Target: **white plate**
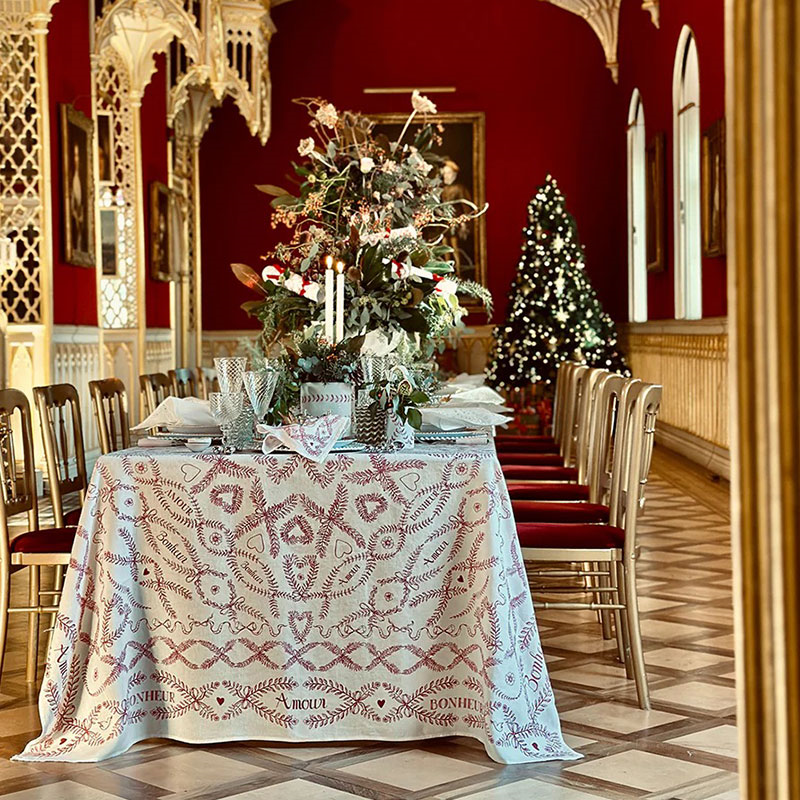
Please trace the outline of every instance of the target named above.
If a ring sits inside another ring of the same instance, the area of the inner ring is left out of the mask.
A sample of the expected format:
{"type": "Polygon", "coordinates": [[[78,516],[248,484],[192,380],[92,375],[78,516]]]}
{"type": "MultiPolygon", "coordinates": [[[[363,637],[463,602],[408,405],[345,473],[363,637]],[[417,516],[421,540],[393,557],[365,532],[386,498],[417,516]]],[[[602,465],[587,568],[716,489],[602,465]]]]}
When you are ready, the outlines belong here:
{"type": "Polygon", "coordinates": [[[217,436],[221,435],[221,430],[219,426],[177,426],[166,429],[170,435],[210,436],[217,436]]]}

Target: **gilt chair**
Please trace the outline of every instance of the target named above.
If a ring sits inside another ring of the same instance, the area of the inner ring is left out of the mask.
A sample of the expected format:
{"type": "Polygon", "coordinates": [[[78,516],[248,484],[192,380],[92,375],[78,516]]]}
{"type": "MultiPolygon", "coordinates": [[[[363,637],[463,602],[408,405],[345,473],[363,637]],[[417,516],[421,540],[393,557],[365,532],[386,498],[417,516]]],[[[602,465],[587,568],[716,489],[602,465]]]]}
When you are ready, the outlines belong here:
{"type": "Polygon", "coordinates": [[[164,373],[152,373],[139,376],[139,381],[140,393],[144,412],[146,416],[150,415],[165,398],[174,394],[173,384],[169,376],[164,373]]]}
{"type": "Polygon", "coordinates": [[[656,419],[660,408],[662,387],[630,380],[623,391],[617,415],[608,523],[517,522],[517,531],[529,580],[540,581],[531,585],[533,597],[583,593],[591,597],[587,600],[548,600],[536,602],[539,607],[572,610],[592,610],[613,612],[620,651],[627,675],[635,680],[639,704],[642,709],[650,709],[649,692],[641,638],[636,577],[638,519],[643,506],[652,453],[656,419]],[[549,579],[582,578],[597,578],[588,585],[547,583],[549,579]],[[596,565],[591,569],[585,569],[586,564],[596,565]]]}
{"type": "Polygon", "coordinates": [[[130,431],[126,389],[122,381],[116,378],[109,378],[100,380],[90,381],[89,386],[102,454],[106,454],[130,447],[130,431]]]}
{"type": "Polygon", "coordinates": [[[17,389],[0,390],[0,674],[2,669],[10,613],[23,613],[28,615],[28,640],[26,666],[26,681],[35,683],[37,670],[39,622],[40,614],[56,614],[55,598],[61,593],[57,590],[49,591],[40,590],[41,568],[45,566],[65,566],[69,564],[72,546],[76,531],[75,527],[39,528],[39,519],[30,406],[25,395],[17,389]],[[28,605],[24,606],[10,606],[10,574],[23,569],[29,569],[28,605]],[[27,530],[18,534],[12,533],[9,523],[11,518],[24,512],[27,516],[27,530]],[[43,604],[42,598],[48,596],[52,598],[51,603],[43,604]]]}
{"type": "Polygon", "coordinates": [[[199,389],[199,396],[203,399],[209,399],[209,395],[213,392],[219,392],[219,384],[216,371],[213,367],[207,367],[199,366],[196,368],[197,382],[199,389]]]}
{"type": "Polygon", "coordinates": [[[172,394],[177,397],[198,397],[198,388],[195,374],[191,369],[185,368],[169,370],[168,374],[172,385],[172,394]]]}

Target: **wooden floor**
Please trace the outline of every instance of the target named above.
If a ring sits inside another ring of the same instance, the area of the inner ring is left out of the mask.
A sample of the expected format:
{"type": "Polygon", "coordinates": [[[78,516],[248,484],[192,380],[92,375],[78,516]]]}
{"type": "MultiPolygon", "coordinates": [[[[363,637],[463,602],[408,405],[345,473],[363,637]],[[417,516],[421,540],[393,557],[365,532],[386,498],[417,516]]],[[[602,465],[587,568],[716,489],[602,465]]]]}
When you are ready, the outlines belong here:
{"type": "MultiPolygon", "coordinates": [[[[729,530],[728,487],[678,457],[660,450],[655,455],[643,525],[641,581],[643,629],[653,705],[652,712],[638,710],[634,686],[627,680],[610,643],[604,642],[594,616],[588,612],[542,611],[538,618],[567,741],[585,756],[582,761],[504,767],[489,760],[478,742],[459,738],[395,745],[353,743],[328,747],[291,747],[261,743],[193,747],[160,741],[142,743],[123,756],[96,764],[19,764],[7,760],[39,731],[34,690],[24,682],[24,621],[14,621],[0,691],[0,796],[17,800],[112,800],[116,798],[193,798],[197,800],[344,800],[348,798],[409,798],[431,800],[588,800],[626,798],[661,800],[729,800],[737,799],[735,706],[729,530]]],[[[20,599],[25,588],[15,580],[20,599]]]]}

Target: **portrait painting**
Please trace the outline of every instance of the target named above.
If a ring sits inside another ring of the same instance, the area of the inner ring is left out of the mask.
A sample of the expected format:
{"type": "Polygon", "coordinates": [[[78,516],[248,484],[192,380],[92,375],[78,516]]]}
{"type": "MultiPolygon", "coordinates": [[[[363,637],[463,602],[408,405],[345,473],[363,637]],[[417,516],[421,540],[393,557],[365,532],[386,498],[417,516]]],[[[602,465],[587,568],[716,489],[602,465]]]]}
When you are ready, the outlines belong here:
{"type": "Polygon", "coordinates": [[[88,267],[95,267],[93,154],[93,122],[81,112],[68,105],[60,105],[62,163],[61,168],[63,205],[62,209],[64,256],[65,263],[88,267]]]}
{"type": "MultiPolygon", "coordinates": [[[[485,118],[483,113],[449,113],[428,114],[426,120],[443,125],[440,143],[435,143],[432,150],[443,159],[438,166],[442,183],[442,200],[452,202],[456,215],[472,209],[467,203],[473,203],[480,208],[485,204],[485,118]]],[[[445,232],[443,242],[453,249],[452,258],[457,276],[465,280],[472,280],[487,286],[487,259],[485,214],[476,219],[460,224],[445,232]]],[[[393,142],[399,137],[407,117],[405,113],[369,115],[375,123],[375,134],[384,134],[393,142]]],[[[412,142],[414,133],[405,133],[412,142]]],[[[464,298],[465,305],[471,300],[464,298]]]]}
{"type": "Polygon", "coordinates": [[[703,255],[709,257],[723,256],[726,251],[726,184],[725,123],[724,119],[719,119],[703,134],[702,165],[703,255]]]}
{"type": "Polygon", "coordinates": [[[171,280],[170,238],[169,234],[170,226],[170,192],[167,186],[160,182],[152,182],[150,186],[150,275],[154,280],[167,281],[171,280]]]}
{"type": "Polygon", "coordinates": [[[103,276],[116,276],[118,272],[118,250],[117,239],[118,213],[116,208],[102,208],[99,213],[100,221],[101,256],[101,268],[103,276]]]}
{"type": "Polygon", "coordinates": [[[646,154],[646,258],[648,271],[663,271],[665,266],[665,135],[663,132],[655,135],[647,145],[646,154]]]}
{"type": "Polygon", "coordinates": [[[97,130],[98,164],[98,183],[106,185],[114,184],[114,138],[111,113],[105,111],[98,111],[96,120],[97,130]]]}

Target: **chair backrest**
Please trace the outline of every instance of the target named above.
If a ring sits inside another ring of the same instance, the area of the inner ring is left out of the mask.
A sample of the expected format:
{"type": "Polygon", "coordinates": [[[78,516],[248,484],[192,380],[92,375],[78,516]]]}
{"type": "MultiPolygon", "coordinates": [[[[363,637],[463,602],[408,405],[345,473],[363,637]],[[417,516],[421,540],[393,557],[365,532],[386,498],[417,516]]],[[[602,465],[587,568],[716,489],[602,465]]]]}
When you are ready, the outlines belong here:
{"type": "Polygon", "coordinates": [[[173,385],[169,375],[162,373],[152,373],[139,376],[139,386],[145,415],[150,415],[165,398],[173,394],[173,385]]]}
{"type": "Polygon", "coordinates": [[[625,387],[630,380],[616,373],[607,373],[598,383],[590,424],[587,480],[590,490],[590,502],[608,504],[608,496],[610,492],[616,427],[620,402],[625,387]]]}
{"type": "Polygon", "coordinates": [[[577,365],[570,371],[569,390],[565,403],[560,442],[560,452],[565,464],[569,465],[575,454],[575,441],[577,418],[585,376],[589,369],[586,365],[577,365]]]}
{"type": "Polygon", "coordinates": [[[90,381],[89,385],[102,453],[105,454],[130,447],[130,432],[126,390],[122,381],[116,378],[109,378],[101,380],[90,381]]]}
{"type": "Polygon", "coordinates": [[[219,382],[217,376],[216,369],[212,367],[197,366],[196,370],[197,378],[197,383],[199,390],[199,394],[202,399],[209,399],[210,393],[219,391],[219,382]]]}
{"type": "Polygon", "coordinates": [[[88,483],[79,396],[75,387],[69,383],[34,388],[33,392],[39,418],[47,465],[49,488],[56,528],[64,527],[63,498],[70,493],[79,492],[82,503],[88,483]]]}
{"type": "Polygon", "coordinates": [[[169,370],[169,376],[172,386],[173,394],[177,397],[198,397],[196,376],[191,369],[185,368],[180,369],[169,370]]]}
{"type": "Polygon", "coordinates": [[[578,471],[578,484],[588,484],[589,458],[591,439],[591,426],[599,387],[603,379],[610,374],[607,370],[591,367],[585,376],[578,410],[575,443],[575,460],[578,471]]]}
{"type": "Polygon", "coordinates": [[[562,361],[558,368],[557,373],[553,407],[553,413],[552,434],[555,441],[559,443],[562,435],[564,411],[567,396],[570,390],[570,385],[571,371],[577,364],[571,361],[562,361]]]}
{"type": "Polygon", "coordinates": [[[4,530],[1,536],[0,553],[6,560],[8,555],[8,521],[10,517],[23,512],[27,512],[29,530],[35,530],[39,527],[30,406],[26,396],[20,391],[13,389],[0,390],[0,524],[4,530]]]}
{"type": "Polygon", "coordinates": [[[649,384],[631,380],[626,386],[621,399],[617,427],[617,439],[610,502],[610,524],[625,528],[625,557],[632,557],[635,553],[637,524],[640,512],[644,505],[645,495],[654,444],[655,424],[660,408],[662,389],[660,385],[649,384]]]}

